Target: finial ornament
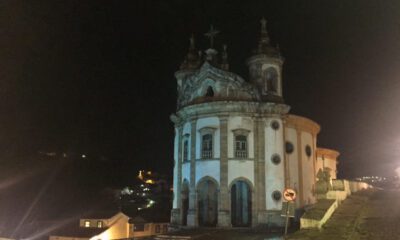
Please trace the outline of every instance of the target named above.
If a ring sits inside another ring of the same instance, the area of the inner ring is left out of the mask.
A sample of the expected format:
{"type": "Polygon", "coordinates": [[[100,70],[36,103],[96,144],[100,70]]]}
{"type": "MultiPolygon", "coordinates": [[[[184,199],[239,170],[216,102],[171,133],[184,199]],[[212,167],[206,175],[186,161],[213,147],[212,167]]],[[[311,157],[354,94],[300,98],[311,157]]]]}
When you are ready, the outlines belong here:
{"type": "Polygon", "coordinates": [[[267,21],[264,17],[260,20],[261,26],[261,30],[260,43],[268,44],[269,43],[269,39],[267,30],[266,25],[267,25],[267,21]]]}
{"type": "Polygon", "coordinates": [[[266,29],[267,20],[263,17],[260,21],[261,25],[261,32],[267,32],[266,29]]]}
{"type": "Polygon", "coordinates": [[[227,49],[227,45],[225,44],[224,43],[223,47],[221,66],[220,64],[221,68],[222,69],[228,71],[229,69],[228,56],[227,49]]]}
{"type": "Polygon", "coordinates": [[[215,37],[219,32],[218,30],[214,29],[213,25],[210,25],[210,29],[206,34],[205,32],[205,36],[207,36],[210,40],[210,48],[213,48],[214,43],[214,39],[215,37]]]}

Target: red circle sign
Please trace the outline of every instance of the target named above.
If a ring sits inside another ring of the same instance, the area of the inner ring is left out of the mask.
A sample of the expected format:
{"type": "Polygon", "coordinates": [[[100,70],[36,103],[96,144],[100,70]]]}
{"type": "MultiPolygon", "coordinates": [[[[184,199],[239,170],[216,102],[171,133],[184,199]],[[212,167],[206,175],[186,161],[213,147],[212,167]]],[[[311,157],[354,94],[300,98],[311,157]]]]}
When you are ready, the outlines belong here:
{"type": "Polygon", "coordinates": [[[287,201],[294,201],[296,198],[296,194],[295,190],[288,188],[289,189],[285,189],[283,195],[284,199],[287,201]]]}

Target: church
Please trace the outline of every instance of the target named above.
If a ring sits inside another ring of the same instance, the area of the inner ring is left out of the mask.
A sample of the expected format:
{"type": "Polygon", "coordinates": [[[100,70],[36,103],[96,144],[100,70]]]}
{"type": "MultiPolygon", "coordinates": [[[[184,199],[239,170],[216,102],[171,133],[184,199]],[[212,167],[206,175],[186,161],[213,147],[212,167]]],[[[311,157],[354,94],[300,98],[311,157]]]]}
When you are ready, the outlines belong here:
{"type": "Polygon", "coordinates": [[[333,150],[317,148],[317,136],[321,128],[317,123],[305,117],[289,114],[290,106],[284,103],[282,84],[282,71],[284,60],[279,50],[271,44],[266,27],[266,20],[262,19],[258,42],[253,52],[246,61],[249,72],[248,80],[230,71],[228,60],[227,47],[223,46],[220,52],[214,47],[214,37],[219,32],[212,27],[206,36],[210,38],[210,48],[204,51],[196,49],[194,37],[191,38],[187,55],[175,75],[177,82],[177,110],[171,117],[175,127],[174,149],[173,208],[171,212],[171,225],[193,227],[254,227],[265,224],[272,225],[281,225],[283,219],[280,215],[283,199],[283,191],[287,188],[292,188],[297,192],[296,208],[301,209],[316,202],[315,191],[318,173],[329,161],[329,169],[336,177],[336,159],[339,153],[333,150]]]}

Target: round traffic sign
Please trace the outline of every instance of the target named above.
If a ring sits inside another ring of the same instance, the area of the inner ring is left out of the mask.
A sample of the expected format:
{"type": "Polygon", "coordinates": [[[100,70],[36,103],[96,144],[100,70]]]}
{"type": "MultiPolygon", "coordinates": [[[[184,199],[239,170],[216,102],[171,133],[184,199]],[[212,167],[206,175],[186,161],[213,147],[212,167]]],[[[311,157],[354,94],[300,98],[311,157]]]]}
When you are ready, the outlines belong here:
{"type": "Polygon", "coordinates": [[[296,198],[296,194],[295,190],[288,188],[284,190],[283,196],[286,201],[294,201],[296,198]]]}

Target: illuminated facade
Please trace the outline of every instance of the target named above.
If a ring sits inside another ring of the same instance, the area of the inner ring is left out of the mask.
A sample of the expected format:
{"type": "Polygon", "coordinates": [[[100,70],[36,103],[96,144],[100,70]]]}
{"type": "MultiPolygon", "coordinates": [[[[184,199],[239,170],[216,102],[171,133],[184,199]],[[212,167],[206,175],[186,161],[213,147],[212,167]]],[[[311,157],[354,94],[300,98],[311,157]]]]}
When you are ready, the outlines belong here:
{"type": "Polygon", "coordinates": [[[290,107],[284,103],[282,92],[282,69],[284,60],[278,49],[271,45],[266,28],[266,20],[261,20],[261,33],[256,50],[247,61],[250,79],[246,80],[229,70],[227,47],[223,47],[221,54],[213,47],[213,38],[217,32],[213,29],[207,34],[211,39],[211,48],[207,49],[204,54],[199,54],[192,37],[190,43],[189,51],[180,69],[175,73],[178,91],[177,112],[170,117],[175,124],[174,155],[174,191],[173,208],[171,214],[171,224],[179,226],[214,226],[227,227],[256,226],[261,224],[282,225],[280,214],[282,203],[282,191],[287,187],[294,188],[299,195],[296,202],[298,208],[315,203],[316,199],[314,192],[317,172],[316,141],[320,128],[318,124],[307,118],[288,114],[290,107]]]}

